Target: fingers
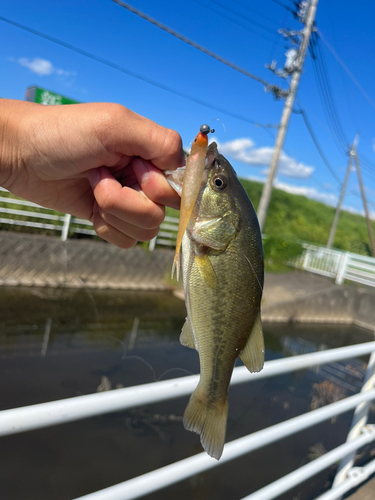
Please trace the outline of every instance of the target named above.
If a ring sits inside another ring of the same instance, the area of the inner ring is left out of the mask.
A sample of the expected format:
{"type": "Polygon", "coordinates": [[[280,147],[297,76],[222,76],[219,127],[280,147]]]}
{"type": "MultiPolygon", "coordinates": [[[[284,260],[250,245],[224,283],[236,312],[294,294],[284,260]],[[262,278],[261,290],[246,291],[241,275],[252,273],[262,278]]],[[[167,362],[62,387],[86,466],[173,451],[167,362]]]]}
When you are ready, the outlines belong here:
{"type": "Polygon", "coordinates": [[[133,160],[133,170],[135,175],[142,190],[149,199],[156,203],[180,210],[180,198],[173,188],[170,185],[167,181],[163,173],[149,162],[147,162],[141,159],[133,160]]]}
{"type": "Polygon", "coordinates": [[[114,104],[95,104],[97,136],[106,149],[114,153],[119,153],[128,156],[139,156],[150,161],[157,167],[161,169],[173,169],[184,165],[185,161],[185,156],[182,147],[182,141],[180,136],[176,131],[163,127],[148,119],[139,115],[120,105],[114,104]]]}
{"type": "Polygon", "coordinates": [[[89,179],[93,188],[95,199],[100,209],[124,221],[144,229],[153,229],[158,227],[164,219],[164,207],[152,201],[140,190],[121,185],[110,173],[107,168],[103,167],[89,172],[89,179]]]}
{"type": "Polygon", "coordinates": [[[147,241],[156,236],[160,225],[164,218],[164,206],[154,202],[146,197],[139,186],[129,187],[121,185],[110,173],[107,168],[102,167],[88,172],[88,177],[91,184],[96,202],[92,217],[95,230],[100,237],[122,248],[129,248],[139,241],[147,241]]]}

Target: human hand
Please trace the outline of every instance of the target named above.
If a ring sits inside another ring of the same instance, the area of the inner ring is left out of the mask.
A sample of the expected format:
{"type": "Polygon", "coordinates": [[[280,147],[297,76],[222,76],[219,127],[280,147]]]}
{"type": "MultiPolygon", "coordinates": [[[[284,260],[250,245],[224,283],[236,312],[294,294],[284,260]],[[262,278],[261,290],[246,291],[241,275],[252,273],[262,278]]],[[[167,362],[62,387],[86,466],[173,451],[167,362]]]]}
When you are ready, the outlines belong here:
{"type": "Polygon", "coordinates": [[[0,100],[0,170],[0,184],[14,194],[49,208],[68,213],[92,221],[97,234],[104,239],[122,248],[129,248],[139,241],[146,241],[155,237],[165,214],[165,206],[179,208],[180,199],[165,179],[162,170],[177,168],[185,163],[181,140],[177,132],[164,128],[118,104],[96,103],[61,106],[46,106],[22,101],[0,100]]]}

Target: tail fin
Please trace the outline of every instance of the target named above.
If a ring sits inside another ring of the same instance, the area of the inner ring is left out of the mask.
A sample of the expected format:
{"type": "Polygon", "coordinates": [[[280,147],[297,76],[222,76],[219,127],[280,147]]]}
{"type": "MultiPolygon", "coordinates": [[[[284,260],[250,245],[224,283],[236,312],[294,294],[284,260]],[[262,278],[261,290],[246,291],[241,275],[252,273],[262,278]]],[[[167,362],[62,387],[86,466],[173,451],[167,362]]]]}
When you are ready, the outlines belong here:
{"type": "Polygon", "coordinates": [[[200,440],[203,447],[208,454],[218,460],[219,460],[222,454],[225,440],[226,428],[228,409],[228,399],[208,403],[207,399],[199,389],[199,385],[192,395],[184,414],[183,423],[186,429],[200,434],[200,440]]]}

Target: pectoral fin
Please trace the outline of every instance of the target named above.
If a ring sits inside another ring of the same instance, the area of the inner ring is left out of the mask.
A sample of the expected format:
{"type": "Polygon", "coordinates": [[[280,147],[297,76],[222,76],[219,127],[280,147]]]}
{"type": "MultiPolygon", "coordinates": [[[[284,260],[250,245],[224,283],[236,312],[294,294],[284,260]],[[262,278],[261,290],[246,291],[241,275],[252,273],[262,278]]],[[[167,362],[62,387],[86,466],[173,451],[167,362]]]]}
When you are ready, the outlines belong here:
{"type": "Polygon", "coordinates": [[[196,349],[194,337],[192,329],[191,324],[188,318],[187,318],[182,328],[182,330],[180,336],[180,343],[185,346],[194,349],[196,349]]]}
{"type": "Polygon", "coordinates": [[[214,288],[217,284],[217,277],[214,269],[208,255],[201,256],[196,256],[195,259],[197,265],[200,273],[204,281],[210,288],[214,288]]]}
{"type": "Polygon", "coordinates": [[[264,362],[264,343],[261,319],[259,313],[255,322],[244,349],[243,350],[240,355],[240,359],[242,360],[244,364],[250,372],[259,372],[263,368],[264,362]]]}

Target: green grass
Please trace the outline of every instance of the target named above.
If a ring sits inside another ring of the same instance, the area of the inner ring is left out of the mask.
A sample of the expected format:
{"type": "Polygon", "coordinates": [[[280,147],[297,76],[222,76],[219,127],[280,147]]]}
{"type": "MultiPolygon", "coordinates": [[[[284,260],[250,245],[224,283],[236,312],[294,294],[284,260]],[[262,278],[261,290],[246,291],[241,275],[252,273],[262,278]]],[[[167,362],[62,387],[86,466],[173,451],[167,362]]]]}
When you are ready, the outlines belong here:
{"type": "MultiPolygon", "coordinates": [[[[333,220],[335,209],[324,204],[307,198],[303,196],[290,194],[278,189],[273,189],[272,196],[266,222],[263,233],[266,237],[263,241],[266,269],[272,271],[279,271],[287,269],[284,263],[301,253],[301,242],[307,242],[319,245],[325,246],[327,242],[331,225],[333,220]]],[[[364,217],[343,211],[340,216],[333,247],[339,249],[370,256],[369,240],[366,223],[364,217]]],[[[240,179],[255,208],[257,208],[263,188],[263,184],[257,182],[240,179]]],[[[178,211],[167,209],[167,215],[178,216],[178,211]]],[[[371,222],[374,232],[375,230],[375,223],[371,222]]]]}

